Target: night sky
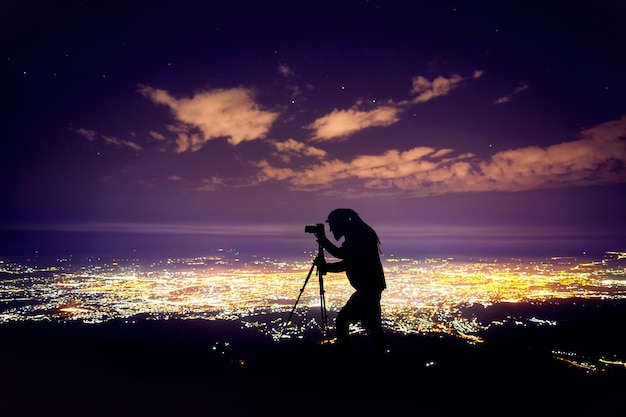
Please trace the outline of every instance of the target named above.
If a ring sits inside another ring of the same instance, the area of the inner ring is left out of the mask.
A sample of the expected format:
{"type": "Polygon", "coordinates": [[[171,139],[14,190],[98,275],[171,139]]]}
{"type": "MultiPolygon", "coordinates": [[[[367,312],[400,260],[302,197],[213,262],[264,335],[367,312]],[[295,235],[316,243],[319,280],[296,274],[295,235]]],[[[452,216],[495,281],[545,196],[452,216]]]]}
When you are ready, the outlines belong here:
{"type": "Polygon", "coordinates": [[[626,250],[626,59],[626,5],[619,1],[538,2],[414,1],[215,2],[175,1],[3,1],[0,7],[0,38],[3,62],[1,92],[3,102],[0,152],[1,228],[13,229],[173,231],[187,233],[261,234],[301,237],[305,225],[324,221],[328,212],[336,207],[352,207],[379,232],[382,241],[407,246],[462,242],[484,242],[529,245],[552,242],[551,250],[570,256],[587,251],[626,250]]]}

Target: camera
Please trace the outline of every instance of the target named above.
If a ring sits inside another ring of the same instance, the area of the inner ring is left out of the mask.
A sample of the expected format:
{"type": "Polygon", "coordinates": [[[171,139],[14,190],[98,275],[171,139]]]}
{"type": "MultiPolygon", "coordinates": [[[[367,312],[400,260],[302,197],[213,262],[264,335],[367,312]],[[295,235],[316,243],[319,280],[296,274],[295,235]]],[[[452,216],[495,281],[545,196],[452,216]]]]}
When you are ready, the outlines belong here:
{"type": "Polygon", "coordinates": [[[305,233],[319,234],[323,234],[324,232],[324,225],[323,223],[319,223],[315,225],[306,225],[305,228],[305,233]]]}

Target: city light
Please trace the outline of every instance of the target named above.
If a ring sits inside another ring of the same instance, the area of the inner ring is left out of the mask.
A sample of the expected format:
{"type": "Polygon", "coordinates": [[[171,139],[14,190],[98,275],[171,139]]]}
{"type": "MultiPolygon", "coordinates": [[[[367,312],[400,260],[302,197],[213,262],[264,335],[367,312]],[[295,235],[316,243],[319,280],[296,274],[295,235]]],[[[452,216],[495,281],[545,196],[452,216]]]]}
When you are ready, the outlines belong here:
{"type": "MultiPolygon", "coordinates": [[[[163,260],[149,263],[137,260],[89,261],[83,265],[67,260],[56,265],[36,266],[5,260],[0,265],[4,278],[0,283],[0,301],[4,307],[0,314],[0,322],[45,320],[52,321],[79,320],[86,323],[98,323],[114,319],[133,320],[139,317],[155,320],[177,318],[181,319],[240,320],[266,334],[275,335],[287,319],[311,266],[309,257],[291,261],[253,257],[244,260],[238,251],[221,251],[215,256],[163,260]]],[[[605,259],[595,262],[580,262],[574,258],[548,258],[544,260],[498,259],[473,259],[459,260],[451,258],[403,259],[389,257],[383,258],[388,286],[382,297],[384,324],[388,330],[408,334],[439,332],[479,342],[475,334],[493,323],[483,323],[464,311],[473,306],[488,306],[498,303],[538,302],[568,298],[603,299],[626,297],[626,277],[622,252],[607,252],[605,259]]],[[[353,291],[343,274],[329,274],[323,277],[326,307],[331,315],[337,312],[353,291]]],[[[305,327],[318,324],[314,310],[320,306],[319,282],[310,279],[300,298],[296,315],[305,327]]],[[[550,325],[550,320],[534,316],[534,324],[550,325]]]]}

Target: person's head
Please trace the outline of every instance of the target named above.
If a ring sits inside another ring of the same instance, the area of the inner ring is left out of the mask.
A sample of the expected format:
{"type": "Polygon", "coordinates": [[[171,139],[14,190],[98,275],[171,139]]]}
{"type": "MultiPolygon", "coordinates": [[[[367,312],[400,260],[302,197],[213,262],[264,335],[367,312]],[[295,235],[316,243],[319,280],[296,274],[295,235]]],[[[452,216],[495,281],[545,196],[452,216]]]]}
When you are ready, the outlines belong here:
{"type": "Polygon", "coordinates": [[[349,235],[354,238],[371,240],[376,246],[380,247],[380,242],[376,233],[369,225],[364,222],[361,218],[354,210],[345,208],[340,208],[332,211],[328,214],[327,222],[330,230],[336,240],[349,235]]]}
{"type": "Polygon", "coordinates": [[[327,221],[330,230],[336,240],[338,240],[345,236],[349,236],[360,239],[371,239],[378,247],[380,244],[378,237],[375,231],[367,224],[363,220],[354,210],[345,208],[341,208],[331,211],[328,216],[327,221]]]}
{"type": "Polygon", "coordinates": [[[359,216],[355,211],[351,209],[346,209],[340,208],[334,210],[330,212],[326,221],[328,224],[331,232],[337,241],[348,233],[354,222],[357,218],[360,220],[359,216]]]}

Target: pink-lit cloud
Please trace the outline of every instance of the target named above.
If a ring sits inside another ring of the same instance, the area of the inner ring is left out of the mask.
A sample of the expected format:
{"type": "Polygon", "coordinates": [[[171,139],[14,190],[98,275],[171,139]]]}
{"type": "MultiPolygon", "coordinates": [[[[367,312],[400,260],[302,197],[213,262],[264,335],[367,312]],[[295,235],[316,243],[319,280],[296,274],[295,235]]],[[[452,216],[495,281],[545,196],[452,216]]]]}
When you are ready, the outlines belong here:
{"type": "Polygon", "coordinates": [[[195,191],[215,191],[224,183],[222,179],[218,177],[214,176],[209,178],[204,178],[200,181],[200,185],[194,188],[195,191]]]}
{"type": "Polygon", "coordinates": [[[134,150],[139,151],[143,150],[142,146],[133,141],[121,139],[111,136],[100,135],[99,133],[93,130],[83,128],[79,128],[74,130],[81,136],[82,136],[91,142],[97,141],[99,138],[103,141],[108,145],[112,145],[121,148],[129,148],[134,150]]]}
{"type": "Polygon", "coordinates": [[[345,137],[366,128],[378,126],[388,126],[398,121],[400,109],[394,106],[383,106],[367,111],[358,110],[358,104],[347,110],[341,110],[335,109],[330,113],[317,119],[306,127],[313,131],[312,140],[323,141],[345,137]]]}
{"type": "MultiPolygon", "coordinates": [[[[189,98],[176,98],[166,90],[140,85],[137,91],[154,103],[168,107],[171,111],[175,121],[165,125],[166,130],[174,135],[169,141],[167,136],[154,130],[148,132],[149,137],[163,143],[162,152],[168,144],[177,153],[200,151],[212,139],[225,138],[233,145],[266,138],[280,115],[278,112],[263,109],[255,100],[254,90],[243,88],[219,89],[198,92],[189,98]]],[[[422,76],[413,77],[411,94],[416,95],[412,101],[395,102],[389,99],[386,104],[365,110],[361,99],[349,109],[334,109],[329,113],[302,127],[311,132],[309,140],[320,142],[337,139],[345,139],[361,130],[373,127],[386,127],[399,121],[401,114],[408,106],[418,103],[423,103],[440,96],[446,95],[467,80],[480,78],[482,71],[475,71],[472,76],[464,77],[457,75],[448,78],[440,76],[431,81],[422,76]]],[[[278,151],[282,158],[289,158],[299,153],[303,153],[310,156],[323,157],[323,150],[312,147],[307,147],[293,139],[282,142],[273,141],[273,145],[278,151]]],[[[138,150],[142,147],[133,141],[126,141],[109,137],[107,143],[133,148],[138,150]]],[[[296,78],[293,70],[285,65],[279,65],[277,71],[282,77],[291,79],[296,78]]],[[[94,130],[78,129],[77,133],[93,142],[99,136],[94,130]]],[[[293,98],[303,93],[297,85],[285,86],[293,98]]]]}
{"type": "Polygon", "coordinates": [[[82,128],[76,129],[77,133],[85,138],[90,141],[96,141],[98,137],[98,135],[96,131],[88,129],[82,128]]]}
{"type": "Polygon", "coordinates": [[[421,196],[463,192],[492,191],[506,191],[510,192],[536,189],[626,182],[626,115],[618,120],[604,123],[581,132],[575,140],[557,144],[543,148],[534,146],[509,150],[496,153],[486,160],[477,159],[475,155],[469,154],[454,156],[451,149],[437,149],[426,147],[418,147],[405,151],[389,150],[379,155],[362,155],[345,162],[337,159],[324,160],[299,169],[293,168],[275,167],[265,160],[258,164],[260,181],[286,181],[296,188],[306,190],[332,189],[334,185],[347,181],[361,181],[361,192],[373,189],[392,191],[402,194],[421,196]]]}
{"type": "Polygon", "coordinates": [[[476,70],[471,76],[463,77],[459,75],[448,77],[439,76],[431,81],[422,76],[417,76],[412,79],[411,95],[416,95],[409,101],[403,101],[396,103],[390,100],[384,105],[371,110],[360,110],[362,103],[359,102],[349,109],[335,109],[329,113],[317,119],[305,127],[312,130],[311,140],[324,141],[345,138],[361,130],[372,127],[386,127],[400,120],[400,114],[407,106],[427,102],[435,98],[446,95],[466,81],[479,78],[483,75],[483,71],[476,70]]]}
{"type": "Polygon", "coordinates": [[[524,91],[528,89],[530,87],[525,83],[523,83],[519,85],[509,94],[498,98],[493,102],[496,104],[502,104],[507,103],[511,101],[513,97],[524,91]]]}
{"type": "Polygon", "coordinates": [[[163,141],[167,138],[164,135],[154,131],[150,131],[149,134],[149,136],[159,141],[163,141]]]}
{"type": "Polygon", "coordinates": [[[142,147],[134,142],[126,140],[115,138],[116,137],[103,136],[105,143],[117,146],[118,147],[126,147],[138,151],[142,150],[142,147]]]}
{"type": "Polygon", "coordinates": [[[483,71],[476,70],[470,77],[463,77],[457,74],[447,78],[442,76],[438,76],[431,81],[422,76],[417,76],[412,79],[412,85],[411,94],[416,95],[412,100],[413,103],[424,103],[438,97],[449,94],[452,90],[460,86],[465,81],[469,79],[475,79],[479,78],[483,75],[483,71]]]}
{"type": "Polygon", "coordinates": [[[348,162],[337,160],[326,160],[301,170],[278,168],[271,166],[266,160],[259,164],[261,170],[260,177],[264,180],[276,179],[281,180],[289,180],[295,187],[310,187],[314,189],[323,188],[327,185],[339,181],[353,178],[362,179],[386,179],[401,178],[419,171],[434,169],[436,164],[424,157],[433,153],[435,149],[424,147],[419,147],[403,152],[392,150],[388,151],[381,155],[365,155],[359,156],[348,162]]]}
{"type": "Polygon", "coordinates": [[[146,86],[140,86],[138,91],[155,103],[169,107],[179,124],[179,134],[177,140],[177,148],[178,152],[199,150],[207,141],[218,138],[228,138],[228,142],[235,145],[248,141],[264,138],[277,117],[278,113],[263,110],[259,104],[254,101],[253,91],[245,88],[221,89],[200,92],[189,98],[176,98],[166,91],[146,86]],[[194,132],[199,131],[200,135],[194,132]]]}
{"type": "Polygon", "coordinates": [[[293,77],[294,75],[294,73],[292,69],[286,65],[279,65],[278,67],[278,71],[283,77],[288,78],[293,77]]]}
{"type": "Polygon", "coordinates": [[[274,156],[276,156],[285,162],[290,162],[292,158],[306,156],[321,159],[326,156],[326,151],[303,143],[291,138],[285,141],[269,141],[275,147],[277,151],[274,156]]]}
{"type": "Polygon", "coordinates": [[[496,153],[489,161],[483,162],[479,165],[482,176],[487,183],[495,183],[509,191],[537,188],[547,188],[555,186],[600,184],[622,182],[626,181],[626,115],[618,120],[604,123],[581,132],[576,140],[553,145],[546,148],[530,147],[511,150],[496,153]]]}

